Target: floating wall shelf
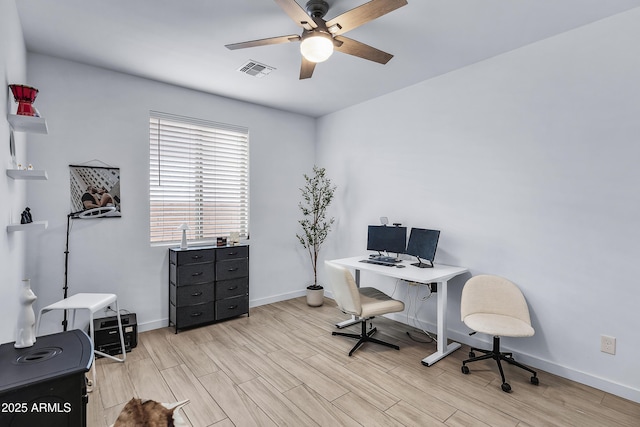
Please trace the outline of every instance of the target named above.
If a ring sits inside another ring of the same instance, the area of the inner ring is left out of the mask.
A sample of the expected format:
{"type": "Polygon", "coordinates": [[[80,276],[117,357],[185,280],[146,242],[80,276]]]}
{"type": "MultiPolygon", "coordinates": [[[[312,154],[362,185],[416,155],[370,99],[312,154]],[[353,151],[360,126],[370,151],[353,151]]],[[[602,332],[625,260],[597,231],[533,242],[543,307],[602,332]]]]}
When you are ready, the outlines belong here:
{"type": "Polygon", "coordinates": [[[22,115],[18,115],[8,114],[8,120],[11,126],[14,131],[34,133],[47,134],[48,130],[47,124],[45,119],[41,117],[26,116],[22,115]]]}
{"type": "Polygon", "coordinates": [[[48,221],[36,221],[26,224],[13,224],[7,225],[7,232],[11,232],[29,230],[34,230],[38,229],[45,230],[48,226],[48,221]]]}
{"type": "Polygon", "coordinates": [[[15,180],[47,180],[48,178],[47,172],[44,170],[29,170],[8,169],[6,172],[7,176],[15,180]]]}

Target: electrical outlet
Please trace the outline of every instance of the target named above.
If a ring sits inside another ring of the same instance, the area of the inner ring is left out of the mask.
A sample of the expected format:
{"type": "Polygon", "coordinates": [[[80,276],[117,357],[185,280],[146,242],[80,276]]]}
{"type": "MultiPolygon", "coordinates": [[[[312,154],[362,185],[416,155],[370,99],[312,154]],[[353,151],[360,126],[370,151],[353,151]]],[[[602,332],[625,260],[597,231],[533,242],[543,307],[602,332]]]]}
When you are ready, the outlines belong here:
{"type": "Polygon", "coordinates": [[[615,355],[616,343],[616,338],[611,336],[601,335],[601,352],[602,352],[610,354],[615,355]]]}

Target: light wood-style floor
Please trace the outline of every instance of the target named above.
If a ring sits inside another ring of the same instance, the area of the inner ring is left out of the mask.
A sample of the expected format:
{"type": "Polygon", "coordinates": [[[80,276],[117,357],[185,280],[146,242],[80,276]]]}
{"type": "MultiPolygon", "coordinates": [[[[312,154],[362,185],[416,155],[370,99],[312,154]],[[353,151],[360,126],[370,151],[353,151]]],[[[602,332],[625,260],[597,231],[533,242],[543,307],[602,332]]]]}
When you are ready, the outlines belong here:
{"type": "MultiPolygon", "coordinates": [[[[563,426],[640,426],[640,404],[538,370],[540,386],[530,385],[529,374],[511,366],[506,367],[507,380],[512,386],[512,394],[503,393],[494,361],[472,363],[470,375],[461,374],[460,366],[469,351],[466,346],[430,367],[421,366],[421,359],[435,350],[435,343],[420,343],[410,339],[407,330],[418,335],[410,326],[383,318],[374,319],[378,338],[400,344],[400,351],[369,343],[360,348],[351,358],[347,355],[355,341],[348,338],[331,335],[335,322],[346,318],[328,298],[320,308],[307,307],[304,297],[250,309],[250,315],[174,334],[173,327],[140,333],[137,346],[128,356],[124,365],[103,358],[97,361],[97,389],[89,395],[88,426],[107,426],[114,422],[125,403],[134,396],[168,403],[190,398],[190,403],[183,408],[184,417],[193,427],[302,426],[563,426]]],[[[358,326],[347,327],[357,332],[358,326]]]]}

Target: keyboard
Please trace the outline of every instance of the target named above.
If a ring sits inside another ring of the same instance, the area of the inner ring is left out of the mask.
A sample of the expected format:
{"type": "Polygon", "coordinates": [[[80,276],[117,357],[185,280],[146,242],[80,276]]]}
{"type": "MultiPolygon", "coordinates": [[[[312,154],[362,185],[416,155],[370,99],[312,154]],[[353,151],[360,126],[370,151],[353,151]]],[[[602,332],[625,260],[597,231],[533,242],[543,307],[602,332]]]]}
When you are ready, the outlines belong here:
{"type": "Polygon", "coordinates": [[[364,259],[366,260],[361,260],[360,262],[378,265],[393,267],[397,264],[393,263],[376,260],[364,259]]]}

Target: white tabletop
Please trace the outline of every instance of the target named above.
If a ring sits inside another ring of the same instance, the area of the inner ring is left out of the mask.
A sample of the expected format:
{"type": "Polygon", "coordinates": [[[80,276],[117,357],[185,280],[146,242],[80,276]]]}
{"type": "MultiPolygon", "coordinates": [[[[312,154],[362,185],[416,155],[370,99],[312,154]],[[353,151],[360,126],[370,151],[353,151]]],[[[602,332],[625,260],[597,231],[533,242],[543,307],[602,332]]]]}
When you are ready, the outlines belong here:
{"type": "Polygon", "coordinates": [[[378,274],[410,281],[422,283],[445,282],[454,277],[468,271],[468,268],[438,264],[434,264],[434,268],[421,268],[411,265],[414,261],[404,260],[396,264],[404,265],[404,268],[399,268],[395,266],[387,266],[361,262],[363,260],[369,259],[367,255],[332,260],[329,261],[343,266],[361,270],[371,271],[378,274]]]}

